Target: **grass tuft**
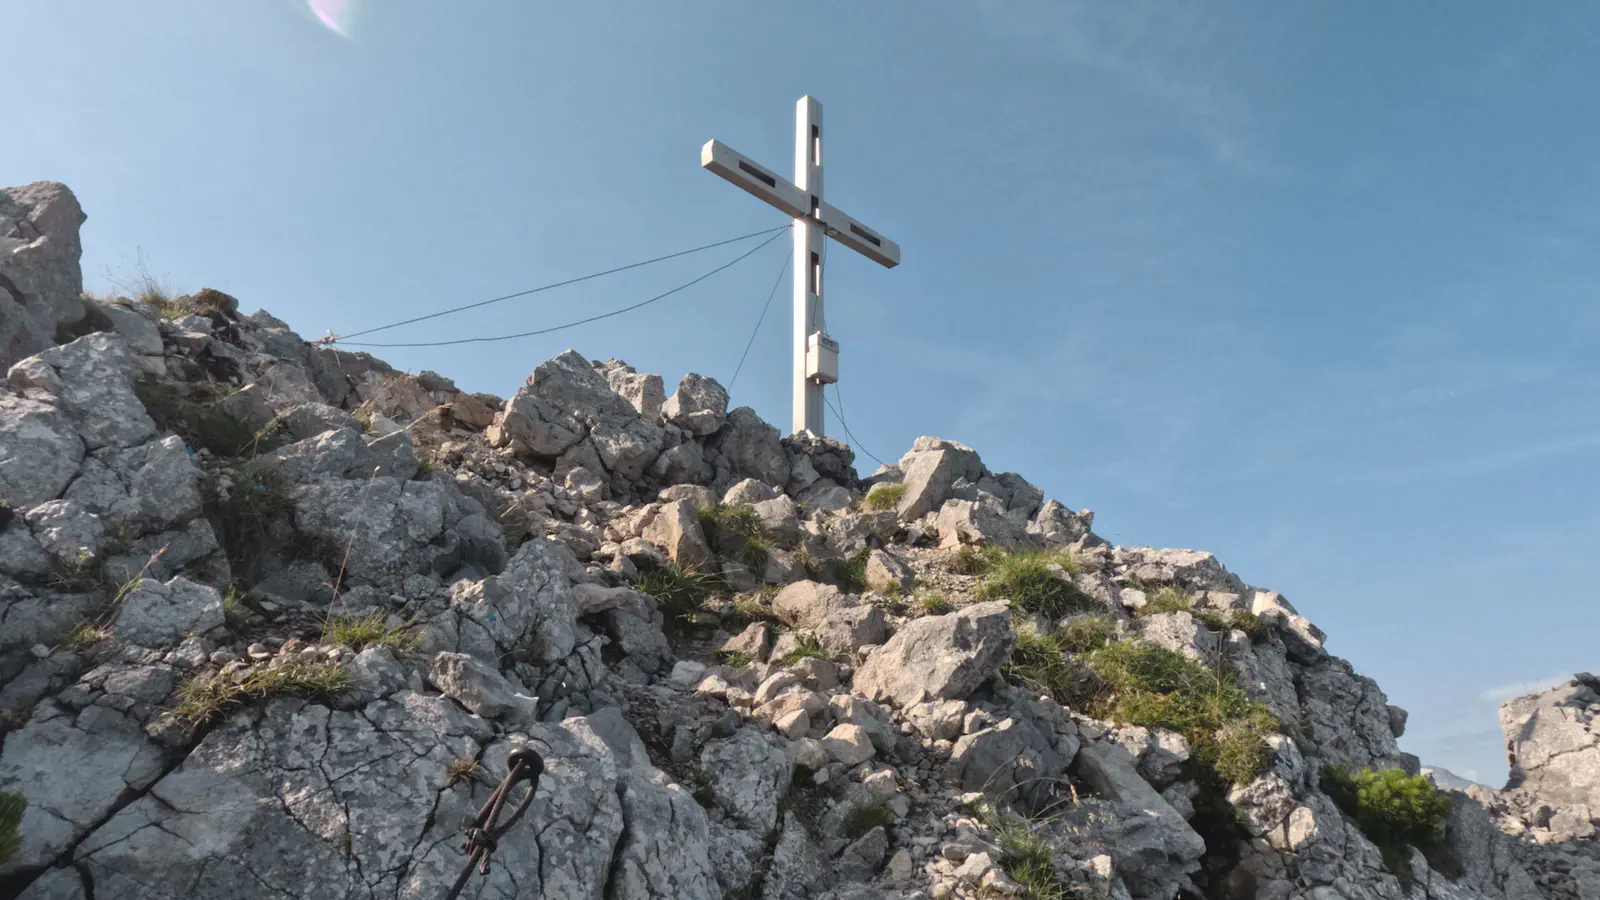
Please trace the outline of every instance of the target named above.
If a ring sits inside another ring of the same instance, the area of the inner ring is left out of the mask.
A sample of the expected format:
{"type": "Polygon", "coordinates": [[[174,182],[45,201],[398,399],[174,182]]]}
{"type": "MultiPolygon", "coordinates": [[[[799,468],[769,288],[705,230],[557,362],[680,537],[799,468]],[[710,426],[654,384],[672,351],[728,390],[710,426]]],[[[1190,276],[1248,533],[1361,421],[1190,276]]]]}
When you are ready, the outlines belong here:
{"type": "Polygon", "coordinates": [[[738,651],[720,650],[716,652],[717,659],[723,664],[737,668],[749,665],[754,661],[748,654],[738,651]]]}
{"type": "Polygon", "coordinates": [[[1051,820],[1047,817],[1026,817],[1012,810],[1002,810],[987,801],[977,808],[978,819],[994,834],[1001,851],[998,863],[1008,876],[1023,889],[1019,896],[1025,900],[1068,900],[1082,895],[1079,888],[1059,877],[1054,864],[1055,853],[1045,835],[1044,828],[1051,820]]]}
{"type": "Polygon", "coordinates": [[[780,666],[791,666],[806,658],[814,658],[825,661],[831,661],[833,657],[820,643],[814,636],[808,635],[800,639],[798,646],[780,661],[780,666]]]}
{"type": "Polygon", "coordinates": [[[983,568],[985,580],[980,593],[987,599],[1008,599],[1014,607],[1055,620],[1076,613],[1101,609],[1100,604],[1055,570],[1057,566],[1070,575],[1079,569],[1081,562],[1074,554],[1052,551],[1008,552],[992,549],[984,552],[985,562],[983,568]]]}
{"type": "Polygon", "coordinates": [[[906,486],[902,483],[880,483],[873,486],[863,498],[863,506],[870,511],[885,511],[895,509],[903,497],[906,491],[906,486]]]}
{"type": "Polygon", "coordinates": [[[673,563],[643,574],[633,587],[655,598],[666,620],[668,627],[680,629],[692,624],[695,615],[701,611],[704,601],[719,592],[722,583],[712,575],[687,571],[673,563]]]}
{"type": "Polygon", "coordinates": [[[1106,646],[1114,636],[1115,630],[1110,620],[1102,616],[1094,615],[1086,615],[1069,619],[1055,633],[1057,642],[1067,652],[1077,654],[1087,654],[1106,646]]]}
{"type": "Polygon", "coordinates": [[[759,569],[766,565],[774,543],[764,530],[754,507],[748,504],[716,504],[699,509],[699,519],[709,542],[722,553],[753,569],[759,569]]]}
{"type": "Polygon", "coordinates": [[[386,647],[398,654],[411,653],[420,644],[421,636],[412,630],[409,623],[396,626],[386,625],[387,617],[380,611],[357,617],[349,614],[338,614],[330,617],[324,622],[323,642],[348,647],[357,651],[370,647],[386,647]]]}
{"type": "Polygon", "coordinates": [[[483,769],[479,762],[474,759],[455,759],[447,767],[448,785],[453,786],[460,782],[473,782],[481,780],[483,769]]]}
{"type": "Polygon", "coordinates": [[[176,719],[191,725],[205,724],[249,701],[278,696],[330,697],[342,691],[348,684],[348,675],[338,664],[322,661],[296,661],[276,666],[264,666],[249,671],[239,683],[219,676],[196,676],[184,682],[178,690],[178,705],[169,711],[176,719]]]}
{"type": "Polygon", "coordinates": [[[1139,617],[1147,617],[1171,612],[1188,611],[1193,611],[1193,600],[1176,587],[1167,586],[1159,589],[1147,597],[1146,604],[1136,612],[1139,617]]]}
{"type": "Polygon", "coordinates": [[[954,605],[944,596],[931,590],[919,589],[913,596],[912,601],[920,611],[921,615],[942,615],[953,611],[954,605]]]}
{"type": "Polygon", "coordinates": [[[840,588],[850,593],[858,593],[866,589],[866,577],[865,572],[868,560],[871,552],[870,548],[864,548],[844,559],[837,569],[837,578],[840,588]]]}
{"type": "Polygon", "coordinates": [[[0,864],[4,863],[19,850],[21,845],[20,824],[27,806],[26,796],[17,792],[0,792],[0,864]]]}
{"type": "Polygon", "coordinates": [[[83,654],[112,636],[109,628],[89,622],[83,622],[76,627],[66,639],[65,644],[70,650],[83,654]]]}
{"type": "Polygon", "coordinates": [[[1020,629],[1016,636],[1016,644],[1009,658],[1002,668],[1002,675],[1010,681],[1027,686],[1035,692],[1046,694],[1069,706],[1069,699],[1084,696],[1093,692],[1093,673],[1071,658],[1059,631],[1048,635],[1041,634],[1031,629],[1020,629]]]}

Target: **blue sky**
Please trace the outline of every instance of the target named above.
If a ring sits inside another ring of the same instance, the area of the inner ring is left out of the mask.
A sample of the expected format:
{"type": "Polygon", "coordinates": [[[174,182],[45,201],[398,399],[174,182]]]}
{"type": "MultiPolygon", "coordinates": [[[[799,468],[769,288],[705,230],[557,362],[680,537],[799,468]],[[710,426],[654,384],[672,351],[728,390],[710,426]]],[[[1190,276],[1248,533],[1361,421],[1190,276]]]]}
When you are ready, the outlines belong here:
{"type": "MultiPolygon", "coordinates": [[[[698,147],[713,136],[782,172],[791,172],[794,100],[809,92],[825,105],[827,198],[902,244],[905,263],[890,271],[836,247],[828,262],[828,329],[840,340],[844,411],[865,449],[892,459],[923,433],[973,444],[992,468],[1018,470],[1070,506],[1097,510],[1097,531],[1119,543],[1208,548],[1250,583],[1282,591],[1413,716],[1403,745],[1428,761],[1497,784],[1505,772],[1494,707],[1510,690],[1595,666],[1600,381],[1600,119],[1595,116],[1600,8],[1591,5],[1267,3],[1216,5],[1002,0],[774,3],[322,1],[330,29],[300,1],[14,2],[0,6],[9,71],[0,181],[64,180],[87,208],[84,266],[91,288],[127,276],[138,254],[180,290],[213,285],[287,320],[306,337],[350,331],[784,223],[780,214],[698,168],[698,147]]],[[[631,315],[547,337],[463,347],[377,351],[400,368],[440,370],[467,388],[509,395],[538,362],[568,347],[676,378],[692,370],[728,381],[787,250],[783,239],[701,285],[631,315]]],[[[738,254],[727,248],[382,335],[401,341],[526,331],[645,299],[738,254]]],[[[788,423],[788,288],[782,289],[732,394],[777,424],[788,423]]]]}

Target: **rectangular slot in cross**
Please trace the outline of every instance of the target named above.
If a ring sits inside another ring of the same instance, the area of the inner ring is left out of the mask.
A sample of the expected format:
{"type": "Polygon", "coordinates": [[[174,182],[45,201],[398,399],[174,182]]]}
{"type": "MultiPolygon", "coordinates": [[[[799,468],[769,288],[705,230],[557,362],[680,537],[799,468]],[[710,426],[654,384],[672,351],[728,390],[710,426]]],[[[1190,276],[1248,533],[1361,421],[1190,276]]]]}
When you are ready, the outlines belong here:
{"type": "Polygon", "coordinates": [[[816,166],[821,166],[820,126],[813,125],[811,129],[811,165],[816,166]]]}
{"type": "Polygon", "coordinates": [[[776,188],[776,179],[770,175],[741,160],[738,164],[739,169],[764,183],[769,187],[776,188]]]}

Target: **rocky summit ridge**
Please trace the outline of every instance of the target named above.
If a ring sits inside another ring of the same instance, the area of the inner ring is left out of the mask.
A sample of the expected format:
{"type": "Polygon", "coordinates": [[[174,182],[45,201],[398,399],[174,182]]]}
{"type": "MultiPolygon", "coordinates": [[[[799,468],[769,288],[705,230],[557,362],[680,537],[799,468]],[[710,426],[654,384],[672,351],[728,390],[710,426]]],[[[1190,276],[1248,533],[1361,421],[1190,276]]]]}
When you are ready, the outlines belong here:
{"type": "MultiPolygon", "coordinates": [[[[84,298],[79,267],[81,208],[64,185],[43,183],[0,191],[0,601],[0,790],[26,798],[0,878],[0,898],[443,898],[462,868],[461,837],[521,746],[535,748],[545,764],[534,801],[461,896],[480,898],[1173,898],[1600,898],[1600,750],[1593,728],[1600,686],[1590,675],[1501,709],[1514,773],[1505,790],[1436,791],[1397,745],[1407,715],[1324,645],[1324,635],[1279,594],[1246,583],[1206,552],[1107,545],[1078,513],[957,442],[924,436],[897,462],[861,478],[847,445],[810,435],[782,436],[711,379],[688,374],[668,397],[661,377],[569,351],[539,365],[510,399],[464,392],[439,374],[407,375],[370,356],[303,341],[285,323],[212,290],[182,297],[84,298]]],[[[0,801],[0,854],[11,824],[0,801]]]]}

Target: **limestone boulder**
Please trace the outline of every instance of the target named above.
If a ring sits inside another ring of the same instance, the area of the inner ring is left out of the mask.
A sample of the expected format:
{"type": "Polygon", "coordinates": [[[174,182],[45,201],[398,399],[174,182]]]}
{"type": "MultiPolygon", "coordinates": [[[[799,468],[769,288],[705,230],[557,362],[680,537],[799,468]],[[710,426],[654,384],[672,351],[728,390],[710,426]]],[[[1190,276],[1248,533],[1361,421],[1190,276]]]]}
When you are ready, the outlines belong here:
{"type": "Polygon", "coordinates": [[[871,654],[855,675],[854,692],[875,701],[892,703],[903,709],[931,700],[964,699],[990,678],[995,676],[1015,645],[1008,604],[996,601],[976,604],[946,615],[922,617],[905,624],[886,644],[871,654]]]}
{"type": "Polygon", "coordinates": [[[80,227],[86,218],[73,192],[64,185],[56,182],[38,182],[0,190],[0,369],[51,346],[60,328],[78,323],[86,314],[82,294],[80,227]]]}
{"type": "Polygon", "coordinates": [[[699,518],[699,507],[694,501],[676,500],[663,505],[643,528],[642,539],[661,548],[669,558],[685,569],[701,569],[709,566],[714,558],[699,518]]]}
{"type": "Polygon", "coordinates": [[[662,408],[662,414],[666,421],[679,426],[695,436],[705,437],[714,433],[727,421],[728,393],[720,384],[713,379],[690,372],[682,379],[676,392],[666,400],[662,408]]]}
{"type": "Polygon", "coordinates": [[[792,627],[808,631],[815,635],[823,647],[833,652],[842,653],[854,651],[860,647],[881,643],[886,635],[886,620],[881,608],[860,602],[859,598],[844,593],[836,587],[812,581],[801,581],[785,586],[773,600],[773,610],[780,619],[792,627]]]}
{"type": "MultiPolygon", "coordinates": [[[[1600,679],[1583,672],[1573,679],[1543,692],[1514,699],[1501,706],[1499,716],[1512,768],[1507,788],[1520,791],[1564,815],[1563,819],[1587,824],[1591,818],[1600,817],[1600,730],[1596,730],[1600,712],[1600,679]]],[[[1589,837],[1594,831],[1591,823],[1581,836],[1589,837]]]]}

